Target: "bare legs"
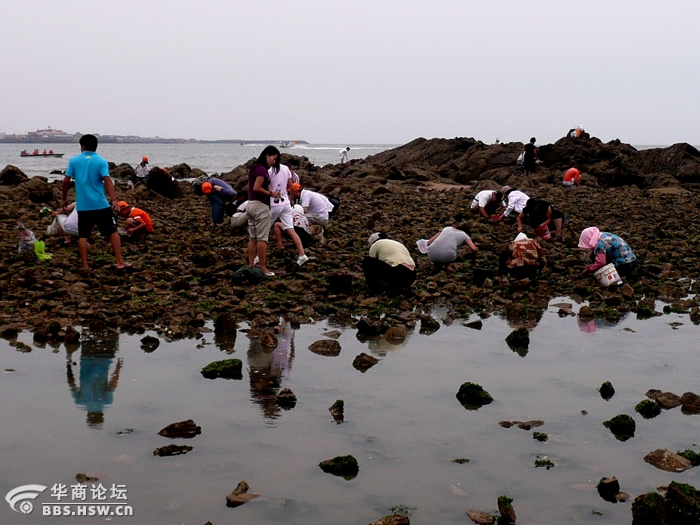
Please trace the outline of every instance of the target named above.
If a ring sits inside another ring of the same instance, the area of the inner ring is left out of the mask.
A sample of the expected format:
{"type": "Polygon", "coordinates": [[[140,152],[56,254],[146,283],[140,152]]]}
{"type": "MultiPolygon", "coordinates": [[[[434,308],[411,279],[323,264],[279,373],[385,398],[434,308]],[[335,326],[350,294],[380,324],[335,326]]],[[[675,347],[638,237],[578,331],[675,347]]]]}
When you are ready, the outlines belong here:
{"type": "MultiPolygon", "coordinates": [[[[116,231],[110,235],[110,241],[113,252],[115,256],[118,269],[122,269],[126,266],[122,258],[120,237],[118,233],[116,231]]],[[[83,270],[89,270],[88,261],[88,238],[79,238],[79,251],[83,270]]]]}

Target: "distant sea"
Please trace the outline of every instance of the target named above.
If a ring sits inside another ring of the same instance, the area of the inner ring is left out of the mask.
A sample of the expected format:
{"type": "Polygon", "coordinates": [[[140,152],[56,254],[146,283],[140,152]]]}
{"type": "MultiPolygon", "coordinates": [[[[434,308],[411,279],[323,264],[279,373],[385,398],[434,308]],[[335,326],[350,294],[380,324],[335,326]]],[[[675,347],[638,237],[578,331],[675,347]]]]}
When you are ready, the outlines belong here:
{"type": "MultiPolygon", "coordinates": [[[[136,166],[143,156],[148,156],[150,167],[161,166],[167,167],[186,162],[191,168],[199,168],[209,175],[227,172],[259,155],[266,145],[212,144],[99,144],[97,152],[107,160],[116,164],[126,163],[136,166]]],[[[0,144],[0,171],[7,165],[17,166],[29,177],[40,175],[45,176],[50,180],[60,179],[62,175],[50,175],[51,171],[58,170],[65,171],[68,161],[71,157],[80,153],[79,144],[22,144],[0,144]],[[30,152],[38,148],[40,152],[52,150],[56,153],[64,153],[64,158],[20,157],[20,152],[25,149],[30,152]]],[[[307,157],[312,164],[319,166],[340,163],[339,150],[347,146],[351,148],[349,152],[349,159],[361,159],[398,146],[394,144],[305,144],[279,149],[284,153],[307,157]]]]}

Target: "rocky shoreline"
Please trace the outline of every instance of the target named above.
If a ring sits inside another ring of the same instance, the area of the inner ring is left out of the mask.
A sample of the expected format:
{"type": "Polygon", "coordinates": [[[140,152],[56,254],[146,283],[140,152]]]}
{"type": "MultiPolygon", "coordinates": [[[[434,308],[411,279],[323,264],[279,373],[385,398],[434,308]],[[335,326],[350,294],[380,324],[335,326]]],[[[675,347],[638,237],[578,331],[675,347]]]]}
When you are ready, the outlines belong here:
{"type": "MultiPolygon", "coordinates": [[[[325,242],[309,249],[310,262],[299,269],[291,243],[281,252],[270,242],[269,266],[277,276],[257,284],[234,283],[233,272],[246,265],[247,233],[232,234],[228,226],[209,231],[209,201],[195,196],[188,181],[172,180],[163,172],[150,174],[154,184],[131,191],[123,180],[127,166],[112,166],[119,198],[146,210],[154,220],[155,232],[144,242],[124,245],[125,258],[135,265],[131,273],[117,274],[109,245],[97,238],[90,250],[91,273],[81,276],[76,243],[65,248],[61,238],[45,238],[51,261],[41,263],[32,255],[18,255],[18,223],[22,223],[41,239],[51,219],[40,215],[41,207],[60,207],[60,182],[49,183],[42,177],[29,178],[10,165],[0,173],[0,192],[5,204],[0,212],[0,335],[12,339],[21,330],[31,330],[38,341],[65,339],[70,327],[112,328],[136,334],[153,329],[167,339],[199,336],[206,322],[225,313],[232,322],[247,322],[254,327],[277,325],[281,315],[296,325],[326,319],[339,325],[354,325],[358,318],[382,319],[381,331],[395,325],[435,324],[429,314],[436,305],[446,308],[445,323],[477,313],[482,316],[505,315],[514,327],[533,327],[552,298],[567,296],[590,305],[581,315],[614,320],[628,310],[642,317],[662,314],[654,311],[654,299],[666,300],[673,311],[688,311],[694,323],[700,323],[697,292],[700,269],[700,231],[698,191],[700,187],[700,152],[685,143],[641,152],[617,140],[604,144],[596,138],[566,138],[539,148],[543,165],[527,180],[515,163],[522,143],[487,145],[471,138],[419,140],[351,164],[314,166],[304,157],[294,157],[304,186],[340,198],[341,206],[325,233],[325,242]],[[546,243],[548,266],[539,281],[511,281],[499,276],[474,285],[472,263],[460,260],[454,273],[436,272],[426,257],[419,254],[414,243],[466,218],[472,223],[473,239],[479,250],[476,267],[497,269],[498,255],[517,233],[514,224],[473,219],[468,207],[476,191],[506,185],[521,189],[532,197],[543,198],[565,213],[564,242],[546,243]],[[577,278],[584,265],[576,246],[580,230],[593,225],[624,237],[642,262],[641,270],[622,287],[603,289],[591,277],[577,278]],[[407,246],[417,263],[417,279],[410,292],[375,296],[366,288],[360,264],[367,251],[366,238],[374,231],[384,231],[407,246]],[[575,162],[583,173],[583,187],[566,188],[561,185],[562,173],[575,162]]],[[[243,189],[248,163],[218,176],[243,189]]],[[[168,169],[178,178],[202,175],[183,164],[168,169]]],[[[283,153],[283,162],[293,157],[283,153]]]]}

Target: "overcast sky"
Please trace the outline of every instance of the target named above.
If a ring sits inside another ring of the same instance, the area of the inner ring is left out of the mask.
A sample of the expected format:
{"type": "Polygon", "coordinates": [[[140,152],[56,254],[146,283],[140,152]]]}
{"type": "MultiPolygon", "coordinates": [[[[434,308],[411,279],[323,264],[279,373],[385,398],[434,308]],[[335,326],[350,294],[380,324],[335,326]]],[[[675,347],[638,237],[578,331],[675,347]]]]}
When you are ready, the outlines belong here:
{"type": "Polygon", "coordinates": [[[210,139],[301,139],[316,143],[405,143],[417,137],[473,137],[482,141],[527,141],[532,135],[542,144],[555,141],[578,123],[605,142],[617,138],[632,144],[700,143],[700,1],[504,1],[435,0],[431,1],[227,0],[170,1],[160,0],[1,0],[0,15],[3,25],[0,53],[0,132],[21,133],[49,126],[70,132],[210,139]]]}

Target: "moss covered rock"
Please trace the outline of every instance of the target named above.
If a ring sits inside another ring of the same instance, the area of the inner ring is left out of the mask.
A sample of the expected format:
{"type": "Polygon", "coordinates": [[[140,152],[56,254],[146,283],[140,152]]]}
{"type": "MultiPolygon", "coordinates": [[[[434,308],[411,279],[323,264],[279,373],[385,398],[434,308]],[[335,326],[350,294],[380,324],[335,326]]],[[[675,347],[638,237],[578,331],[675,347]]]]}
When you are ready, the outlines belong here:
{"type": "Polygon", "coordinates": [[[628,415],[622,414],[614,417],[610,420],[604,422],[603,425],[613,433],[618,440],[625,441],[633,436],[636,429],[636,424],[633,418],[628,415]]]}
{"type": "Polygon", "coordinates": [[[213,379],[220,377],[228,379],[242,379],[242,361],[239,359],[227,359],[213,362],[201,369],[202,375],[206,378],[213,379]]]}
{"type": "Polygon", "coordinates": [[[651,419],[657,416],[661,413],[661,408],[655,403],[649,400],[644,400],[635,406],[635,411],[639,413],[644,419],[651,419]]]}
{"type": "Polygon", "coordinates": [[[599,390],[601,397],[607,401],[613,397],[615,393],[615,390],[610,381],[606,381],[600,386],[599,390]]]}
{"type": "Polygon", "coordinates": [[[465,382],[460,387],[456,397],[463,406],[468,409],[477,409],[487,404],[490,404],[493,400],[492,396],[479,385],[471,382],[465,382]]]}
{"type": "Polygon", "coordinates": [[[519,328],[519,329],[512,331],[505,339],[509,347],[514,350],[521,349],[528,349],[530,341],[529,336],[529,331],[525,328],[519,328]]]}
{"type": "Polygon", "coordinates": [[[342,477],[347,480],[355,478],[359,472],[359,466],[357,460],[351,455],[344,456],[340,456],[320,462],[319,467],[325,472],[342,477]]]}

